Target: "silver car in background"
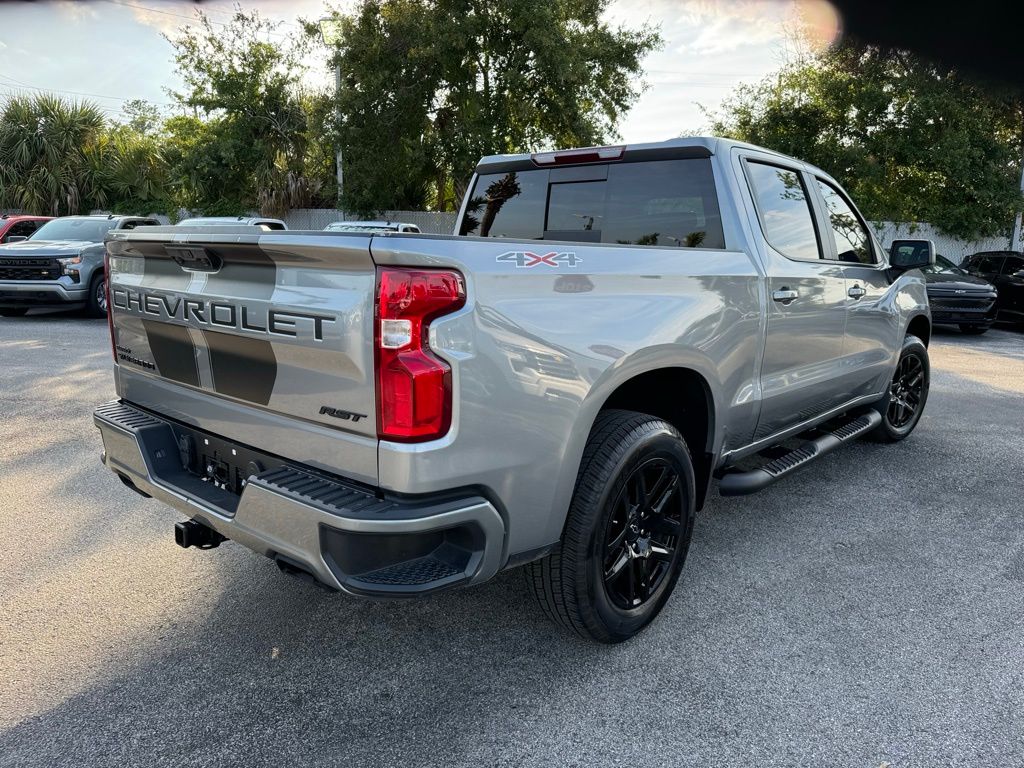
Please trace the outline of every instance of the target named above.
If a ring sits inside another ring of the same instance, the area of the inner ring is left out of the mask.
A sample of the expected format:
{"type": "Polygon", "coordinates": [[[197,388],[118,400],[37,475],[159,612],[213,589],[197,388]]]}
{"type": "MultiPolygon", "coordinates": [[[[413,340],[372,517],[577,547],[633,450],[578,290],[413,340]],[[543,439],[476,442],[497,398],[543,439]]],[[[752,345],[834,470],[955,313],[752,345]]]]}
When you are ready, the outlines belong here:
{"type": "Polygon", "coordinates": [[[220,216],[218,217],[199,217],[187,219],[178,222],[177,226],[186,227],[209,226],[254,226],[266,231],[283,231],[289,229],[283,220],[264,217],[230,216],[220,216]]]}
{"type": "Polygon", "coordinates": [[[387,232],[420,233],[420,228],[416,225],[408,223],[385,221],[337,221],[329,224],[325,227],[325,231],[344,232],[387,232]]]}

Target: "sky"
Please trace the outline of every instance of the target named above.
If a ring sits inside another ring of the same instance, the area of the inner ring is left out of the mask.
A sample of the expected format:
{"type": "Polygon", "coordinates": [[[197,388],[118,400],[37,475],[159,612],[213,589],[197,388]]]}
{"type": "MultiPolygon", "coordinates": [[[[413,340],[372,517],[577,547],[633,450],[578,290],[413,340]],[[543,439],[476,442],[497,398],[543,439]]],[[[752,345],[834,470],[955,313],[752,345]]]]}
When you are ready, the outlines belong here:
{"type": "MultiPolygon", "coordinates": [[[[127,99],[142,98],[168,109],[171,102],[165,89],[178,85],[171,48],[162,35],[175,35],[184,25],[194,24],[198,7],[216,23],[227,22],[237,4],[246,9],[257,8],[265,16],[280,22],[279,34],[297,30],[296,18],[316,19],[324,15],[324,0],[205,0],[201,4],[184,0],[52,0],[33,3],[0,2],[0,95],[38,91],[57,91],[70,98],[90,99],[115,119],[127,99]]],[[[820,0],[613,0],[607,14],[608,22],[632,27],[659,26],[664,40],[663,48],[645,58],[642,80],[647,87],[618,128],[624,142],[657,141],[706,128],[707,121],[698,105],[714,110],[739,82],[758,80],[781,65],[787,49],[787,32],[795,22],[798,5],[820,7],[820,0]]],[[[307,78],[312,85],[329,87],[332,82],[325,63],[313,62],[307,78]]],[[[332,3],[340,11],[352,6],[355,0],[332,3]]]]}

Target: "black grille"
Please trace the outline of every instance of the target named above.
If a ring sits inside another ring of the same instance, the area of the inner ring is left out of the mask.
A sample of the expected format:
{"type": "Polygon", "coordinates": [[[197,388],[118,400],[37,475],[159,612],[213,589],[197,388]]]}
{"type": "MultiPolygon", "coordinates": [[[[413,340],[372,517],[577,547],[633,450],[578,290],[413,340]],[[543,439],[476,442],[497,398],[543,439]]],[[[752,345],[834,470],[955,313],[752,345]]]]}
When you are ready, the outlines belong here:
{"type": "Polygon", "coordinates": [[[930,304],[935,307],[951,309],[978,310],[986,311],[994,305],[995,299],[987,296],[977,297],[964,296],[955,298],[935,297],[929,299],[930,304]]]}
{"type": "Polygon", "coordinates": [[[57,280],[61,275],[61,268],[60,264],[50,259],[18,259],[16,263],[0,261],[0,280],[24,280],[28,281],[37,280],[57,280]]]}

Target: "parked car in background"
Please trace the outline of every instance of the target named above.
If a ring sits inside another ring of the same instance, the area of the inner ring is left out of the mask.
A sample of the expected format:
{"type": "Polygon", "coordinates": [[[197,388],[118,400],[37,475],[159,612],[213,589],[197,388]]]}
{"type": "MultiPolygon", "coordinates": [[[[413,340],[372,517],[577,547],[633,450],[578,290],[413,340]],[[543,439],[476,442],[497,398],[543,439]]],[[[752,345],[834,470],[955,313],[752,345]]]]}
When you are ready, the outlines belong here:
{"type": "Polygon", "coordinates": [[[969,334],[981,334],[987,331],[996,319],[997,289],[986,280],[971,275],[943,256],[937,254],[935,264],[920,268],[926,278],[929,301],[933,323],[958,326],[962,332],[969,334]]]}
{"type": "Polygon", "coordinates": [[[107,308],[104,272],[104,238],[110,230],[127,230],[161,223],[156,219],[136,216],[96,215],[59,217],[46,222],[26,241],[0,245],[0,317],[22,316],[32,307],[44,308],[84,306],[92,316],[105,316],[107,308]]]}
{"type": "Polygon", "coordinates": [[[44,223],[52,219],[54,217],[23,215],[6,215],[0,216],[0,244],[5,244],[11,242],[17,242],[27,239],[44,223]]]}
{"type": "Polygon", "coordinates": [[[965,259],[961,266],[970,274],[991,282],[998,291],[996,306],[999,319],[1024,323],[1024,255],[1016,251],[992,251],[976,253],[965,259]]]}
{"type": "Polygon", "coordinates": [[[201,226],[251,226],[270,231],[281,231],[289,229],[283,220],[263,217],[229,216],[223,217],[199,217],[182,220],[177,226],[186,226],[190,227],[201,226]]]}
{"type": "Polygon", "coordinates": [[[389,232],[420,233],[420,228],[416,225],[408,223],[385,221],[339,221],[328,224],[324,231],[376,232],[389,232]]]}

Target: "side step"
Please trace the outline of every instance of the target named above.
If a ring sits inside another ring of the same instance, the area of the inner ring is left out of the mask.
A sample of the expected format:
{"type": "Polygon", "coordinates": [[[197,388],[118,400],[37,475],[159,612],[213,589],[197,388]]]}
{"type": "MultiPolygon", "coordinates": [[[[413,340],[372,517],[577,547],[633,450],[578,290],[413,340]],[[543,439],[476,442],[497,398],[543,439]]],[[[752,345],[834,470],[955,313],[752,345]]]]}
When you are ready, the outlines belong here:
{"type": "Polygon", "coordinates": [[[780,457],[775,459],[760,467],[744,471],[728,472],[721,477],[719,485],[719,493],[723,496],[739,496],[757,492],[844,444],[872,430],[881,423],[882,417],[877,411],[870,410],[825,434],[808,441],[799,447],[780,457]]]}

